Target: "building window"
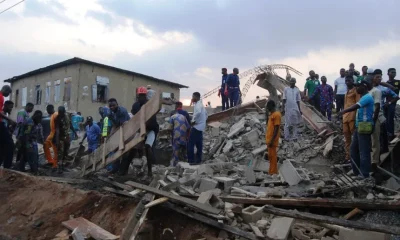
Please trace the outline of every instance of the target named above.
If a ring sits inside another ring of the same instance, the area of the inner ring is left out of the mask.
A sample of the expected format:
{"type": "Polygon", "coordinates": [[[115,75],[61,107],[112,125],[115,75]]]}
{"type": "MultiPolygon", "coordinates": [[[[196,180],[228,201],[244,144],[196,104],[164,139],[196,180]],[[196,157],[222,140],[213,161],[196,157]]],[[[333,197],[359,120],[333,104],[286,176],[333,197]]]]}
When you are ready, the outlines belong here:
{"type": "Polygon", "coordinates": [[[103,102],[103,103],[107,102],[108,98],[108,86],[105,86],[97,84],[93,84],[92,87],[92,101],[95,102],[103,102]]]}
{"type": "Polygon", "coordinates": [[[35,90],[35,104],[37,105],[41,105],[42,91],[40,88],[40,85],[36,85],[35,90]]]}
{"type": "Polygon", "coordinates": [[[64,92],[63,101],[70,101],[71,95],[71,82],[72,78],[70,77],[64,79],[64,92]]]}
{"type": "Polygon", "coordinates": [[[22,88],[22,102],[21,100],[22,106],[26,106],[27,102],[27,87],[23,87],[25,88],[22,88]]]}
{"type": "Polygon", "coordinates": [[[15,93],[15,103],[14,104],[16,109],[18,106],[19,94],[19,90],[17,89],[15,93]]]}
{"type": "Polygon", "coordinates": [[[51,91],[51,82],[47,82],[46,86],[46,90],[45,94],[46,94],[45,96],[46,100],[45,98],[45,103],[48,104],[50,103],[51,91]]]}
{"type": "Polygon", "coordinates": [[[97,76],[96,79],[96,84],[93,84],[92,87],[92,101],[95,102],[107,102],[108,98],[108,91],[109,91],[108,87],[109,83],[109,79],[107,77],[97,76]]]}
{"type": "Polygon", "coordinates": [[[61,82],[62,81],[58,80],[56,82],[55,80],[54,93],[54,102],[57,103],[60,101],[60,92],[61,82]]]}

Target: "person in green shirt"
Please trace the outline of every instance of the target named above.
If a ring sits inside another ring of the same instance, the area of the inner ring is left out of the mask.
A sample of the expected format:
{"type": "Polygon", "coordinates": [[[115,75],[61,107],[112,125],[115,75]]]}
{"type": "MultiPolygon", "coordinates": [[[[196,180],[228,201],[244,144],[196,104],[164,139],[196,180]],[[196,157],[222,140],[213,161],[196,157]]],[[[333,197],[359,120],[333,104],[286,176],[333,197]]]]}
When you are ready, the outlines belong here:
{"type": "MultiPolygon", "coordinates": [[[[306,96],[311,97],[313,94],[316,88],[316,87],[320,85],[320,81],[318,80],[314,71],[312,69],[309,73],[310,77],[309,76],[309,80],[306,81],[304,92],[304,96],[306,96]]],[[[320,101],[319,96],[315,96],[311,102],[311,103],[317,110],[318,112],[320,109],[320,101]]]]}
{"type": "Polygon", "coordinates": [[[360,83],[367,75],[368,66],[367,68],[367,66],[363,66],[362,69],[362,75],[358,76],[357,81],[356,79],[356,83],[360,83]]]}

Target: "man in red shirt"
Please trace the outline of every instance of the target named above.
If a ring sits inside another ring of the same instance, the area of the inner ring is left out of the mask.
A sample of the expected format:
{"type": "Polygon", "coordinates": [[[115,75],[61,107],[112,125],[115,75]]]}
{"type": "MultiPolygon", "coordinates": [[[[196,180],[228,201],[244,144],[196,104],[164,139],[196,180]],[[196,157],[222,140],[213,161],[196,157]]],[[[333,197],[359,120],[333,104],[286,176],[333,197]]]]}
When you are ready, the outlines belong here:
{"type": "MultiPolygon", "coordinates": [[[[4,168],[10,168],[12,164],[13,155],[14,147],[14,143],[11,135],[8,129],[5,124],[2,120],[5,119],[7,120],[9,124],[13,125],[17,124],[7,116],[0,111],[0,163],[0,167],[2,164],[4,168]]],[[[0,109],[2,110],[4,106],[4,97],[8,97],[12,91],[10,86],[6,85],[5,84],[0,91],[0,109]]]]}

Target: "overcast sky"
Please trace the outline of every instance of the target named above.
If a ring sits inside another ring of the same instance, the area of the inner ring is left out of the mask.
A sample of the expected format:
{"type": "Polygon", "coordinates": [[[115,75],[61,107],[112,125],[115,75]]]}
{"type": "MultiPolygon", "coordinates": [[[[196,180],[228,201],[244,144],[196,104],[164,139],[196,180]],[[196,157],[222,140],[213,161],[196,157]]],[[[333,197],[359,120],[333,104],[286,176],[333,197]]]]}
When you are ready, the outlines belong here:
{"type": "MultiPolygon", "coordinates": [[[[197,91],[203,94],[219,85],[221,77],[220,71],[221,67],[227,67],[230,72],[233,67],[238,67],[242,72],[262,64],[287,64],[303,73],[303,77],[295,76],[298,80],[298,86],[302,89],[309,70],[313,69],[321,75],[326,75],[330,84],[338,77],[340,67],[348,68],[349,63],[354,62],[358,71],[364,65],[374,68],[381,68],[385,73],[389,67],[400,68],[400,1],[396,0],[377,1],[373,0],[328,1],[312,0],[300,1],[290,0],[136,0],[26,0],[25,2],[0,15],[0,80],[5,79],[73,57],[78,57],[99,62],[188,85],[190,89],[181,91],[182,100],[189,99],[192,92],[197,91]]],[[[254,99],[256,95],[267,95],[266,91],[254,86],[248,93],[246,100],[254,99]]],[[[0,11],[16,3],[21,0],[7,0],[0,4],[0,11]]],[[[209,98],[214,106],[220,104],[217,95],[209,98]]],[[[246,79],[242,79],[243,86],[246,79]]]]}

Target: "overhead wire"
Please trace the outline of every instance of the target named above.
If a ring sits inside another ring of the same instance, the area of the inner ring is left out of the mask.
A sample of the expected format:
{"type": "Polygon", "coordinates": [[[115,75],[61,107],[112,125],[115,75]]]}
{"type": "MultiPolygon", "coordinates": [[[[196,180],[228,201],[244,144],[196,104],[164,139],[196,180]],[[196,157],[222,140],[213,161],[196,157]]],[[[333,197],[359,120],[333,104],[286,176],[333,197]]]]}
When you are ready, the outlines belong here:
{"type": "MultiPolygon", "coordinates": [[[[23,0],[7,8],[0,12],[0,14],[1,14],[11,9],[16,6],[25,1],[26,0],[23,0]]],[[[1,3],[5,1],[6,0],[2,0],[4,1],[0,2],[1,3]]]]}

